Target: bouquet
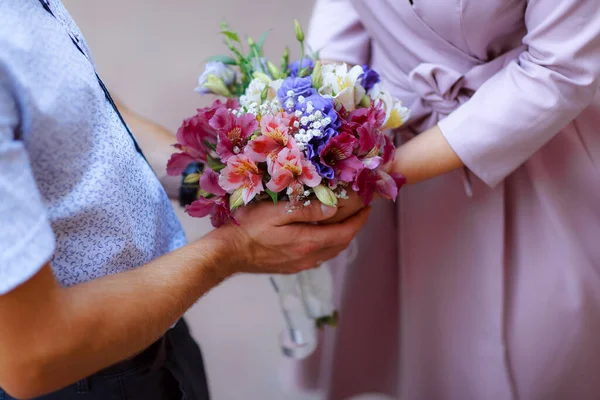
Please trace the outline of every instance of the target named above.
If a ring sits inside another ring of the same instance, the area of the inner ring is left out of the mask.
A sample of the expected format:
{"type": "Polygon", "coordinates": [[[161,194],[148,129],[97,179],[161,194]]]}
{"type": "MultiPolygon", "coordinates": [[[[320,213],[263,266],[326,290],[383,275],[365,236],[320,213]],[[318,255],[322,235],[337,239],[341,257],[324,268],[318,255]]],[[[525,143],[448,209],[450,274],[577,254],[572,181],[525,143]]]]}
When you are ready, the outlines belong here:
{"type": "MultiPolygon", "coordinates": [[[[347,198],[349,191],[356,191],[365,204],[370,204],[375,194],[394,201],[404,180],[402,176],[389,173],[389,165],[394,156],[395,147],[388,131],[405,123],[410,111],[384,89],[377,72],[366,66],[322,65],[316,53],[305,54],[304,32],[296,20],[295,29],[301,52],[301,59],[290,63],[287,47],[278,65],[264,57],[263,50],[266,34],[257,41],[247,37],[244,44],[237,33],[223,23],[221,33],[232,55],[211,57],[199,79],[197,93],[221,96],[211,106],[199,109],[195,115],[185,120],[177,132],[175,146],[180,152],[173,154],[166,167],[170,175],[185,175],[184,185],[194,192],[196,200],[186,206],[186,212],[193,217],[210,216],[213,226],[218,227],[229,222],[237,223],[233,211],[252,202],[286,200],[293,209],[317,200],[329,206],[337,206],[338,200],[347,198]]],[[[291,295],[301,299],[305,313],[318,326],[335,325],[337,315],[332,303],[332,283],[327,265],[292,276],[275,276],[272,281],[279,293],[284,312],[289,311],[284,298],[291,295]]]]}

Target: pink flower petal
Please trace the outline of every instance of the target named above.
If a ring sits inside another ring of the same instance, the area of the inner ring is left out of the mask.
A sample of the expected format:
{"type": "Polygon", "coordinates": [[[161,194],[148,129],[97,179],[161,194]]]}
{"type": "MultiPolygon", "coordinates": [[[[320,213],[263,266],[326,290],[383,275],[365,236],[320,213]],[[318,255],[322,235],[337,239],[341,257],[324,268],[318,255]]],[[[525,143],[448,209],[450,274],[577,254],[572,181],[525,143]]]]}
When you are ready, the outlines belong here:
{"type": "Polygon", "coordinates": [[[393,160],[393,159],[395,155],[396,148],[393,143],[391,138],[387,135],[384,135],[384,149],[383,160],[382,160],[384,165],[393,160]]]}
{"type": "Polygon", "coordinates": [[[220,158],[223,163],[226,163],[231,157],[235,156],[233,149],[233,145],[229,138],[225,135],[220,134],[218,143],[216,147],[216,151],[220,158]]]}
{"type": "Polygon", "coordinates": [[[376,157],[364,158],[361,160],[365,168],[372,170],[378,168],[380,164],[381,165],[382,158],[378,156],[374,156],[376,157]]]}
{"type": "Polygon", "coordinates": [[[398,192],[398,187],[394,178],[386,173],[380,170],[381,171],[377,171],[379,178],[376,183],[376,192],[383,197],[389,200],[395,200],[397,196],[398,192]]]}
{"type": "Polygon", "coordinates": [[[177,176],[182,175],[185,170],[190,163],[197,161],[197,159],[187,153],[176,153],[172,154],[167,164],[167,174],[171,176],[177,176]]]}
{"type": "Polygon", "coordinates": [[[234,127],[235,120],[235,116],[227,109],[221,108],[216,111],[214,115],[209,122],[210,126],[218,132],[226,134],[234,127]]]}
{"type": "Polygon", "coordinates": [[[253,161],[260,162],[265,162],[267,159],[269,154],[281,149],[281,146],[275,141],[271,138],[263,135],[249,142],[246,148],[245,152],[253,161]]]}
{"type": "Polygon", "coordinates": [[[241,137],[245,139],[252,135],[258,128],[258,123],[255,115],[249,113],[243,115],[239,117],[237,121],[237,125],[241,128],[241,137]]]}
{"type": "Polygon", "coordinates": [[[314,187],[318,186],[321,182],[322,178],[317,172],[315,166],[310,162],[306,160],[302,162],[302,174],[299,179],[304,184],[309,187],[314,187]]]}
{"type": "Polygon", "coordinates": [[[364,167],[364,164],[355,156],[353,155],[345,159],[337,162],[336,166],[339,172],[338,178],[344,182],[353,182],[358,174],[364,167]]]}
{"type": "Polygon", "coordinates": [[[214,195],[220,196],[224,196],[227,192],[219,185],[219,174],[206,167],[200,178],[200,188],[205,191],[214,195]]]}
{"type": "Polygon", "coordinates": [[[200,197],[199,199],[193,202],[185,207],[185,212],[192,217],[201,218],[205,217],[211,213],[214,207],[214,202],[209,199],[203,198],[205,197],[200,197]]]}
{"type": "Polygon", "coordinates": [[[368,205],[372,202],[375,191],[378,178],[378,175],[372,171],[368,169],[363,169],[357,178],[353,186],[353,188],[363,200],[364,204],[368,205]]]}
{"type": "Polygon", "coordinates": [[[287,170],[283,169],[277,169],[274,174],[271,174],[271,180],[267,184],[267,188],[273,192],[278,193],[286,189],[291,182],[293,182],[294,178],[291,172],[287,170]]]}
{"type": "Polygon", "coordinates": [[[256,195],[264,191],[262,180],[262,176],[254,174],[249,174],[249,182],[244,187],[242,191],[242,198],[246,206],[250,201],[252,201],[256,195]]]}

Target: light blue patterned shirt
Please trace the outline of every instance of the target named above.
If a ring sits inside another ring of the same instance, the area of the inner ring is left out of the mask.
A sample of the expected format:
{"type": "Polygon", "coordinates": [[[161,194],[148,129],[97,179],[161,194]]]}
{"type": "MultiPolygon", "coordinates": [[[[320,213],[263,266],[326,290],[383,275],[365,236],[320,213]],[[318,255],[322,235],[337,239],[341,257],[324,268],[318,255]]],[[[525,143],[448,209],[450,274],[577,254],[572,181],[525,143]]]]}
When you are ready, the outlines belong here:
{"type": "Polygon", "coordinates": [[[97,79],[91,57],[79,30],[59,0],[49,0],[48,4],[56,18],[46,11],[38,0],[0,0],[0,294],[6,293],[30,278],[49,260],[59,283],[68,286],[138,267],[161,255],[185,244],[185,236],[163,188],[142,155],[136,151],[134,142],[108,101],[97,79]],[[87,57],[80,52],[71,38],[79,45],[87,57]]]}

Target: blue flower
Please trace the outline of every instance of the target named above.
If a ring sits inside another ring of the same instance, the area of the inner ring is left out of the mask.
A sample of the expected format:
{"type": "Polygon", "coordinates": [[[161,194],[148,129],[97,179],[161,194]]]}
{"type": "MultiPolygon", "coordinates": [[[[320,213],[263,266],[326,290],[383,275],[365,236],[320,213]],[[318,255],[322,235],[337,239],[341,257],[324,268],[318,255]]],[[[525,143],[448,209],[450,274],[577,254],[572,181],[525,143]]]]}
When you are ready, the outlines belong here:
{"type": "Polygon", "coordinates": [[[309,69],[309,76],[312,72],[313,67],[314,69],[314,63],[312,59],[308,57],[305,57],[302,61],[302,62],[299,60],[294,62],[289,65],[290,76],[293,77],[297,77],[300,69],[307,68],[309,69]]]}
{"type": "Polygon", "coordinates": [[[306,148],[306,154],[308,159],[312,162],[320,176],[327,179],[333,179],[335,176],[334,170],[331,166],[321,163],[320,153],[330,139],[338,135],[338,131],[332,127],[329,127],[324,130],[322,137],[316,137],[309,141],[306,148]]]}
{"type": "Polygon", "coordinates": [[[364,65],[363,68],[364,72],[361,76],[362,79],[361,84],[367,92],[371,89],[378,83],[380,82],[380,77],[378,73],[367,65],[364,65]]]}
{"type": "MultiPolygon", "coordinates": [[[[284,80],[277,94],[279,99],[285,107],[287,101],[291,99],[294,105],[291,110],[295,110],[295,104],[297,103],[298,97],[303,96],[305,99],[318,93],[316,91],[312,86],[312,81],[310,77],[299,78],[297,77],[289,77],[284,80]]],[[[285,108],[290,111],[288,107],[285,108]]]]}

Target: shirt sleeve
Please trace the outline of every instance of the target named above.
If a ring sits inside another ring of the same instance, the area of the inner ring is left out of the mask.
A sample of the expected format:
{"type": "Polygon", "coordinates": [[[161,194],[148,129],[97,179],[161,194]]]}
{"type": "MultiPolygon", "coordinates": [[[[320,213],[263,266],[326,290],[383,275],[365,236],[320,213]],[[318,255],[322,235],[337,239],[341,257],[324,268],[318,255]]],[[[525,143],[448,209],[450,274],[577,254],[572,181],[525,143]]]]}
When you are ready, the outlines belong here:
{"type": "Polygon", "coordinates": [[[370,56],[370,38],[363,26],[357,13],[349,0],[316,0],[307,36],[307,42],[313,51],[318,51],[321,59],[361,65],[368,63],[370,56]]]}
{"type": "Polygon", "coordinates": [[[23,142],[15,138],[19,122],[19,114],[15,99],[7,88],[3,87],[0,78],[0,295],[5,294],[34,276],[54,253],[55,238],[46,214],[46,210],[34,179],[26,150],[23,142]]]}
{"type": "Polygon", "coordinates": [[[494,186],[516,169],[591,104],[598,89],[598,80],[600,73],[600,8],[597,1],[587,0],[529,0],[525,12],[526,34],[523,41],[527,49],[521,53],[517,61],[511,63],[481,86],[472,98],[439,123],[442,133],[467,167],[488,185],[494,186]]]}

